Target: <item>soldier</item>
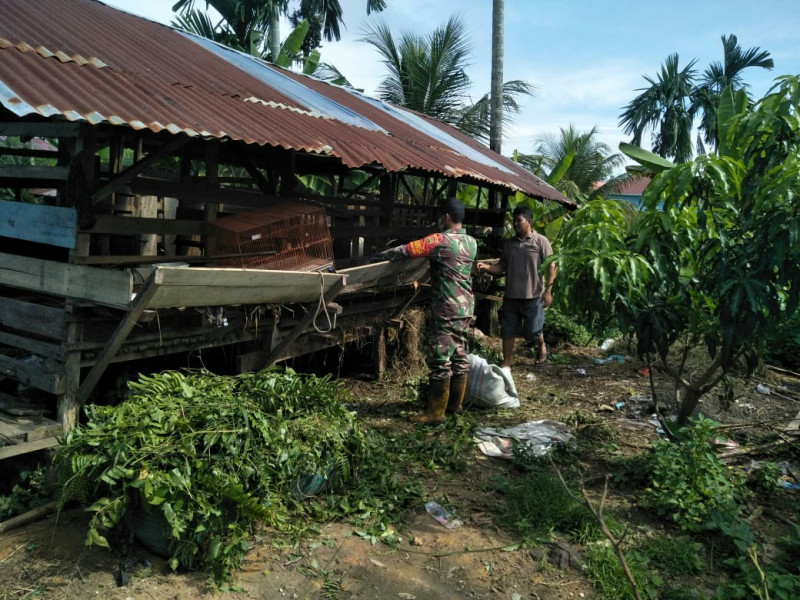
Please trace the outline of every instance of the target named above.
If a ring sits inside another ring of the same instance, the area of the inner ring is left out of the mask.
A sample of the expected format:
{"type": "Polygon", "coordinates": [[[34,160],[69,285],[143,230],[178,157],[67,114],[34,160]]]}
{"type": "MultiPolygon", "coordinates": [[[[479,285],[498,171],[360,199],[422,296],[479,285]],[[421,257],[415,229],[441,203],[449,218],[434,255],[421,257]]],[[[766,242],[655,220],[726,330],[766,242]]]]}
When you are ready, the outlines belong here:
{"type": "Polygon", "coordinates": [[[412,422],[424,424],[439,424],[443,422],[445,411],[463,413],[463,402],[466,389],[469,366],[466,344],[469,325],[474,313],[474,299],[472,289],[471,273],[477,250],[476,240],[465,232],[462,226],[465,211],[461,202],[455,198],[449,198],[440,203],[437,224],[442,232],[384,251],[372,258],[370,262],[426,257],[430,259],[431,271],[431,289],[430,318],[427,330],[427,363],[430,370],[429,379],[429,397],[426,413],[411,417],[412,422]]]}

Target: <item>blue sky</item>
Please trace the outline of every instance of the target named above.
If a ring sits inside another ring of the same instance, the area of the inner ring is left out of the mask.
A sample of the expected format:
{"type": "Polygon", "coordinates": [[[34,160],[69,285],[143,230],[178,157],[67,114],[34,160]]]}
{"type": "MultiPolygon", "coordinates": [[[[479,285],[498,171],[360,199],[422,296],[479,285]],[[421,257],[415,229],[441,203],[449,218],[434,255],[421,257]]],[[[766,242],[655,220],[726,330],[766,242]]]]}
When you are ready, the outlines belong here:
{"type": "MultiPolygon", "coordinates": [[[[800,75],[800,4],[795,0],[675,0],[667,1],[637,0],[505,0],[505,55],[504,80],[522,79],[538,87],[534,97],[525,99],[515,125],[504,132],[503,153],[509,155],[515,149],[525,153],[533,153],[538,137],[555,134],[572,124],[582,132],[597,126],[600,139],[616,150],[620,141],[628,141],[618,126],[620,110],[646,85],[643,75],[654,77],[669,54],[678,52],[681,68],[694,58],[700,74],[713,61],[722,61],[721,35],[735,34],[743,48],[757,47],[770,52],[775,63],[774,71],[752,70],[744,74],[753,94],[759,97],[769,89],[775,76],[786,74],[800,75]]],[[[387,0],[388,10],[366,17],[366,0],[340,0],[345,21],[342,41],[323,44],[322,61],[336,65],[353,84],[372,95],[385,71],[372,47],[360,41],[366,21],[380,19],[389,25],[396,37],[408,30],[425,35],[454,14],[461,16],[472,35],[472,63],[468,70],[476,99],[489,91],[490,73],[492,0],[462,0],[456,3],[426,0],[387,0]]],[[[163,23],[170,23],[173,0],[105,0],[108,4],[163,23]]],[[[197,7],[204,7],[204,0],[197,0],[197,7]]],[[[281,36],[290,30],[286,23],[281,36]]]]}

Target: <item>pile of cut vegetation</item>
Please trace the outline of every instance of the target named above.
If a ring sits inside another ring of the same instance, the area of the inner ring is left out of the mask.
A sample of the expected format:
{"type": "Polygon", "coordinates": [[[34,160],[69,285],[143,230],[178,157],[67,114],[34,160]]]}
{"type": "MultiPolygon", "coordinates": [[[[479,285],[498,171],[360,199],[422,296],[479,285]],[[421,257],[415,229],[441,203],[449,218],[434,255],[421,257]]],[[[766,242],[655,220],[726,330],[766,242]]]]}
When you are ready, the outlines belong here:
{"type": "Polygon", "coordinates": [[[248,540],[256,524],[264,524],[285,532],[324,510],[327,517],[335,517],[337,508],[307,499],[314,494],[344,488],[353,481],[359,465],[366,465],[373,448],[359,429],[355,415],[347,409],[348,391],[329,377],[301,376],[290,370],[266,370],[259,373],[224,377],[207,372],[166,372],[144,377],[130,383],[131,396],[117,406],[87,406],[87,424],[67,433],[55,459],[63,484],[61,506],[74,499],[84,503],[92,514],[86,543],[109,546],[109,534],[126,526],[146,544],[169,557],[172,568],[207,568],[217,583],[228,579],[248,550],[248,540]]]}

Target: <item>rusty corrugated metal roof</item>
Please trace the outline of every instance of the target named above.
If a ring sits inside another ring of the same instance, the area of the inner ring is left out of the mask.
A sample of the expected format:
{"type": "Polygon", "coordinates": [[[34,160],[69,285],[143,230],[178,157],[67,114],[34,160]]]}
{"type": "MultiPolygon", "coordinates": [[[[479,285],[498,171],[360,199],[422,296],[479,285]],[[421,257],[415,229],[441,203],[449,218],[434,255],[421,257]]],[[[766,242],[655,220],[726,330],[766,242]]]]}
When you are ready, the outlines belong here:
{"type": "Polygon", "coordinates": [[[392,172],[417,169],[450,177],[468,177],[573,206],[572,202],[523,168],[449,126],[404,109],[272,65],[206,40],[107,6],[95,0],[0,0],[0,104],[20,117],[34,115],[96,124],[101,123],[246,142],[334,156],[351,168],[377,164],[392,172]]]}

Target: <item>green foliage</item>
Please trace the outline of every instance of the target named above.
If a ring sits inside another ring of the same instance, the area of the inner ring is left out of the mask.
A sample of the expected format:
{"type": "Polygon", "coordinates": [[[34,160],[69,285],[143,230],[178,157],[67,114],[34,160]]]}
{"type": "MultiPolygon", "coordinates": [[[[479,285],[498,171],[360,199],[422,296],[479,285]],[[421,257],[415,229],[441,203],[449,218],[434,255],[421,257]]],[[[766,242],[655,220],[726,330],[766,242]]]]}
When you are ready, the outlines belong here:
{"type": "Polygon", "coordinates": [[[638,551],[665,577],[678,578],[695,575],[699,575],[704,572],[707,567],[707,563],[704,557],[702,546],[687,536],[681,536],[673,537],[665,535],[659,535],[642,544],[638,551]]]}
{"type": "Polygon", "coordinates": [[[8,494],[0,494],[0,522],[44,504],[50,499],[50,495],[46,489],[45,482],[45,469],[41,465],[33,469],[24,469],[20,471],[8,494]]]}
{"type": "Polygon", "coordinates": [[[328,377],[302,377],[289,370],[270,370],[227,378],[206,372],[166,372],[140,378],[129,384],[131,395],[118,406],[87,406],[87,424],[66,434],[54,461],[63,480],[62,505],[73,498],[86,502],[92,516],[86,544],[109,545],[105,533],[122,523],[126,513],[139,507],[160,512],[166,522],[172,567],[208,568],[217,582],[225,581],[247,553],[250,528],[259,521],[285,532],[301,533],[313,521],[357,513],[365,520],[389,518],[404,506],[411,489],[397,482],[387,450],[360,431],[354,414],[346,410],[347,391],[328,377]],[[343,493],[341,497],[320,493],[332,487],[343,493]],[[374,487],[380,485],[380,499],[374,487]]]}
{"type": "Polygon", "coordinates": [[[773,462],[764,462],[764,463],[749,470],[747,478],[747,484],[755,491],[767,495],[771,495],[778,491],[778,482],[781,475],[781,469],[779,465],[773,462]]]}
{"type": "Polygon", "coordinates": [[[547,308],[544,329],[547,340],[558,340],[576,346],[586,347],[592,344],[595,339],[593,335],[587,328],[565,314],[558,308],[552,305],[547,308]]]}
{"type": "Polygon", "coordinates": [[[596,539],[601,535],[592,515],[584,505],[576,500],[565,490],[558,477],[544,469],[535,469],[517,478],[495,478],[493,482],[494,488],[503,496],[503,508],[498,520],[504,525],[515,530],[525,537],[547,537],[556,532],[566,534],[586,536],[586,531],[591,530],[595,534],[588,536],[596,539]]]}
{"type": "Polygon", "coordinates": [[[560,267],[554,296],[568,302],[572,312],[590,320],[615,319],[622,333],[636,333],[639,353],[660,361],[659,366],[686,389],[680,398],[678,421],[684,425],[704,393],[708,392],[743,358],[751,372],[757,365],[764,338],[781,317],[796,314],[800,299],[800,216],[796,211],[800,180],[800,82],[796,76],[785,76],[752,108],[742,92],[723,91],[719,107],[719,154],[706,154],[658,173],[643,193],[643,207],[630,227],[610,202],[596,201],[581,207],[564,227],[556,259],[560,267]],[[687,373],[686,356],[696,346],[707,349],[709,368],[687,373]],[[680,352],[671,353],[680,339],[680,352]]]}
{"type": "Polygon", "coordinates": [[[729,517],[735,516],[741,510],[738,502],[743,486],[733,472],[717,459],[712,444],[717,424],[701,415],[688,427],[681,428],[678,432],[678,442],[660,441],[656,443],[651,461],[652,477],[648,492],[659,514],[667,515],[683,529],[689,531],[697,531],[706,524],[715,513],[729,517]]]}
{"type": "MultiPolygon", "coordinates": [[[[587,545],[585,552],[585,571],[588,579],[601,593],[600,598],[606,600],[625,600],[634,598],[630,584],[613,549],[607,541],[603,541],[587,545]]],[[[638,552],[630,551],[625,553],[626,562],[642,598],[654,599],[659,597],[657,588],[661,583],[660,578],[653,574],[648,567],[645,559],[638,552]]]]}

